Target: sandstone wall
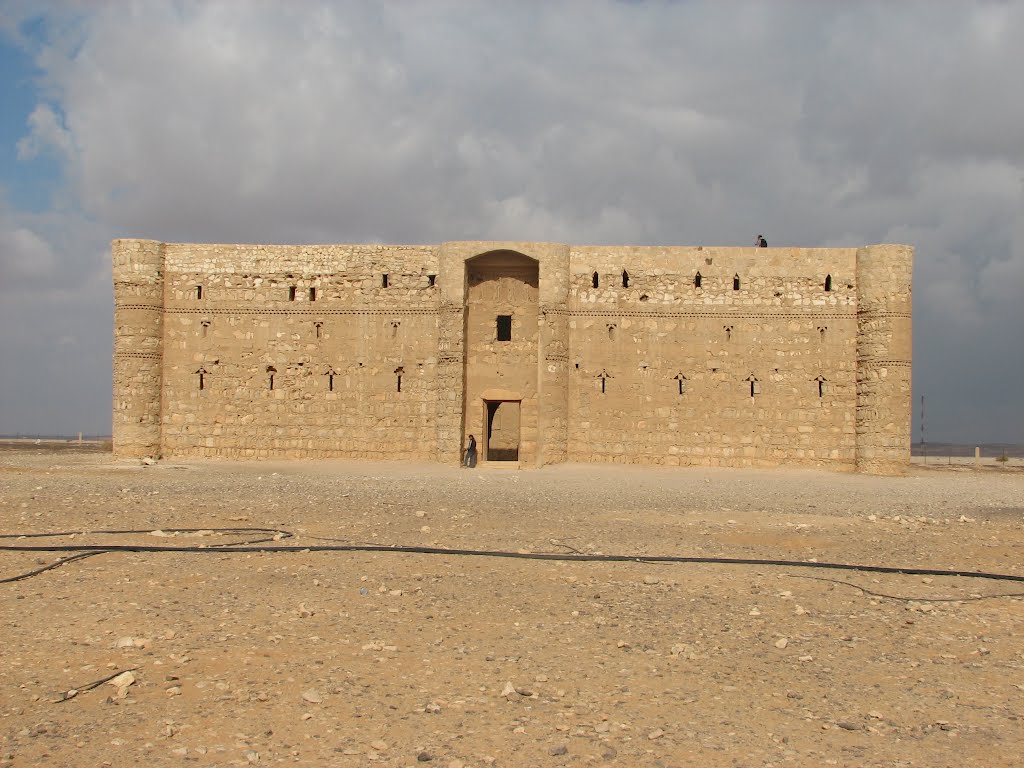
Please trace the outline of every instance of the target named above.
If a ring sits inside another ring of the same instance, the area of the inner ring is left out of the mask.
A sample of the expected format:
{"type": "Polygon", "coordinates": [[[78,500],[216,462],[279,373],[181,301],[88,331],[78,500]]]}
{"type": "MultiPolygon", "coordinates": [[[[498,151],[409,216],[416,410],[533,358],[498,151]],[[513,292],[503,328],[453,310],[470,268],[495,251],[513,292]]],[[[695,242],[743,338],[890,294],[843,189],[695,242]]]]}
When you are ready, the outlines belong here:
{"type": "Polygon", "coordinates": [[[112,242],[113,276],[115,294],[113,384],[113,449],[116,455],[142,456],[159,454],[161,447],[161,395],[163,343],[164,246],[156,241],[119,239],[112,242]]]}
{"type": "Polygon", "coordinates": [[[236,457],[298,457],[433,458],[436,448],[435,408],[439,301],[435,247],[371,246],[328,246],[320,247],[167,245],[166,254],[162,446],[167,454],[236,457]]]}
{"type": "Polygon", "coordinates": [[[858,276],[857,413],[857,468],[862,471],[883,474],[901,473],[910,461],[912,395],[911,388],[911,290],[913,250],[909,246],[881,245],[859,249],[857,257],[858,276]]]}
{"type": "Polygon", "coordinates": [[[571,335],[570,460],[685,464],[770,465],[783,462],[823,463],[852,468],[856,449],[856,249],[639,248],[573,248],[570,297],[571,335]]]}
{"type": "Polygon", "coordinates": [[[500,406],[494,447],[528,465],[567,461],[753,466],[800,463],[877,472],[899,471],[910,462],[910,288],[913,249],[902,245],[839,249],[573,246],[551,243],[455,242],[434,246],[352,245],[314,246],[168,244],[118,239],[113,245],[116,308],[114,430],[116,454],[241,457],[348,457],[458,460],[468,432],[484,443],[490,413],[500,406]],[[511,316],[513,339],[496,338],[496,317],[511,316]]]}

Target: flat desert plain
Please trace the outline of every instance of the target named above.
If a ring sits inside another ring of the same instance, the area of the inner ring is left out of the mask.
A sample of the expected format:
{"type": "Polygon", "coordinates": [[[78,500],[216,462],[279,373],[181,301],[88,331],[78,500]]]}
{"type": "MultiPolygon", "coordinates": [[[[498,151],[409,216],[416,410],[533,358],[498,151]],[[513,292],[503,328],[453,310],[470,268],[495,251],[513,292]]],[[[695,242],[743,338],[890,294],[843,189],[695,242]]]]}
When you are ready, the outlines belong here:
{"type": "MultiPolygon", "coordinates": [[[[193,551],[105,551],[0,586],[0,765],[5,766],[502,766],[1012,766],[1024,760],[1024,582],[827,569],[813,563],[841,563],[1024,575],[1024,471],[1014,468],[913,468],[905,477],[885,478],[807,470],[668,469],[568,465],[518,471],[403,463],[120,461],[103,451],[23,445],[0,451],[0,517],[3,546],[188,548],[193,551]],[[470,554],[478,552],[627,555],[626,561],[547,560],[470,554]],[[457,549],[463,554],[316,550],[345,544],[457,549]],[[664,563],[657,556],[782,560],[812,565],[664,563]],[[225,544],[258,541],[282,552],[225,551],[225,544]]],[[[75,553],[71,551],[0,551],[0,579],[24,575],[75,553]]]]}

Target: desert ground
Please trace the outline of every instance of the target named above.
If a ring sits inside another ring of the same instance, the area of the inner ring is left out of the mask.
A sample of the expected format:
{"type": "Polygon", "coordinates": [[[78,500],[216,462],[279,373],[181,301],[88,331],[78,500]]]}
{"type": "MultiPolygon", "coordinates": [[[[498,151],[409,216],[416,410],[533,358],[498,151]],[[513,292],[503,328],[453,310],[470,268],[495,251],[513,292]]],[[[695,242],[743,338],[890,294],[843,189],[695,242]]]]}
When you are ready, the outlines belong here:
{"type": "MultiPolygon", "coordinates": [[[[138,545],[195,550],[95,554],[0,586],[0,766],[462,766],[1020,766],[1024,749],[1024,583],[979,578],[876,573],[788,565],[655,562],[657,556],[736,558],[974,571],[1024,576],[1024,470],[1016,466],[914,466],[905,477],[885,478],[812,470],[669,469],[569,465],[519,471],[402,463],[161,461],[150,467],[86,447],[19,444],[0,448],[0,546],[83,547],[138,545]],[[469,554],[312,550],[335,545],[373,545],[531,553],[628,555],[627,561],[542,560],[469,554]],[[253,541],[283,552],[223,551],[224,544],[253,541]]],[[[0,580],[30,573],[75,552],[0,550],[0,580]]]]}

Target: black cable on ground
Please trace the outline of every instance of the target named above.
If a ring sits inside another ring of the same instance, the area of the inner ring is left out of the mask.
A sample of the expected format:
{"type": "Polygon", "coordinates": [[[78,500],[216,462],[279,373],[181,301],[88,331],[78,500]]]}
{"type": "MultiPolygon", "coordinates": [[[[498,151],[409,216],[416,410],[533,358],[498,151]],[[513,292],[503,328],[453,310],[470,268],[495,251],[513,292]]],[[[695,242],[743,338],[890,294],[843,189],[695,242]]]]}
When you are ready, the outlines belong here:
{"type": "Polygon", "coordinates": [[[130,534],[141,534],[150,535],[159,531],[163,533],[199,533],[203,532],[222,533],[267,533],[284,538],[291,538],[294,534],[287,530],[261,527],[222,527],[220,528],[188,528],[140,529],[104,529],[64,531],[56,532],[0,534],[0,539],[50,538],[94,534],[123,535],[130,534]]]}
{"type": "Polygon", "coordinates": [[[52,569],[54,569],[72,561],[106,553],[104,549],[82,552],[62,559],[29,572],[12,577],[0,579],[0,584],[15,582],[26,579],[52,569]]]}
{"type": "MultiPolygon", "coordinates": [[[[15,534],[0,534],[0,539],[31,539],[64,537],[93,534],[114,535],[136,534],[151,535],[158,531],[169,534],[210,532],[227,534],[264,533],[272,535],[236,542],[215,543],[205,547],[196,547],[195,551],[202,551],[236,546],[253,545],[271,541],[292,538],[293,534],[288,530],[256,527],[232,527],[228,528],[181,528],[159,529],[105,529],[15,534]]],[[[110,547],[89,547],[87,551],[62,559],[34,570],[11,577],[0,579],[0,584],[19,581],[59,567],[71,561],[106,553],[110,551],[110,547]]],[[[74,551],[62,550],[58,547],[45,547],[37,551],[74,551]]],[[[0,545],[0,550],[12,548],[0,545]]]]}
{"type": "MultiPolygon", "coordinates": [[[[241,553],[334,552],[396,553],[434,555],[454,557],[485,557],[568,562],[619,562],[734,565],[842,570],[872,573],[971,578],[1024,583],[1024,576],[976,571],[838,563],[749,558],[701,557],[657,555],[630,555],[546,553],[529,553],[494,550],[455,549],[436,547],[371,545],[367,544],[311,545],[262,545],[240,544],[199,547],[178,547],[154,545],[56,545],[48,546],[26,545],[0,545],[0,551],[43,552],[89,552],[182,553],[237,552],[241,553]]],[[[226,531],[250,531],[273,532],[276,538],[292,537],[290,532],[272,529],[201,529],[166,529],[171,532],[226,531]]],[[[151,530],[113,531],[96,531],[92,533],[149,534],[151,530]]],[[[28,534],[23,537],[71,535],[67,534],[28,534]]],[[[0,538],[19,538],[19,534],[4,534],[0,538]]]]}
{"type": "Polygon", "coordinates": [[[998,593],[983,595],[971,595],[964,597],[948,597],[934,598],[893,595],[870,590],[857,584],[836,579],[795,574],[786,574],[791,578],[799,578],[843,585],[854,588],[869,596],[906,602],[965,602],[1008,597],[1024,597],[1024,593],[998,593]]]}

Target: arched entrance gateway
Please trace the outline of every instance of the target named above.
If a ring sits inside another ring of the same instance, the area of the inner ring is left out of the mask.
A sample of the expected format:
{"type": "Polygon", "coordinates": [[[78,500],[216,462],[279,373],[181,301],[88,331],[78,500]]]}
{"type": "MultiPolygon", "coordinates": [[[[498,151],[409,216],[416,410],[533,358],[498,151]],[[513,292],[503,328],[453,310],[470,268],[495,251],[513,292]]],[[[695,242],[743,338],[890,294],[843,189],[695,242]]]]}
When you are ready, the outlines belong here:
{"type": "Polygon", "coordinates": [[[487,462],[535,462],[537,458],[539,306],[539,261],[512,250],[493,250],[465,261],[466,280],[464,382],[464,416],[466,432],[477,436],[481,460],[487,462]]]}

